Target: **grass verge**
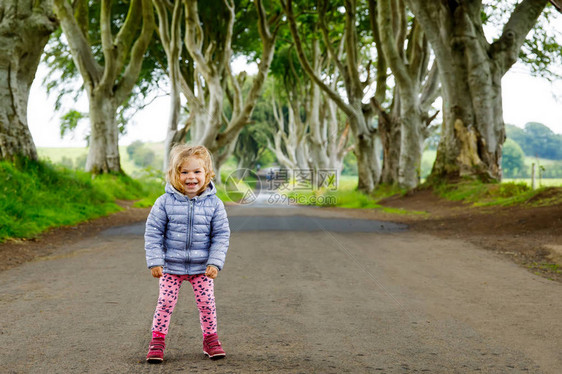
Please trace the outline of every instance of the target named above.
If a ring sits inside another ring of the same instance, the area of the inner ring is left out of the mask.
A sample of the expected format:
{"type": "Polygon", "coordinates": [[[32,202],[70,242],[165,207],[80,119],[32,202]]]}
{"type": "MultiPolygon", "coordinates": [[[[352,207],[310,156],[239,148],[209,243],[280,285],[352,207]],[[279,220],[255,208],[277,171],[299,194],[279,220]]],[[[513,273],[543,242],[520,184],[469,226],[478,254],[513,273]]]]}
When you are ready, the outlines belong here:
{"type": "Polygon", "coordinates": [[[518,182],[496,183],[487,184],[476,181],[463,181],[455,184],[442,184],[433,186],[434,192],[441,197],[453,201],[462,201],[471,203],[475,206],[511,206],[520,205],[541,206],[562,203],[562,188],[550,187],[543,187],[533,190],[529,185],[524,182],[518,182]]]}
{"type": "Polygon", "coordinates": [[[91,174],[78,171],[72,171],[42,161],[38,162],[21,159],[13,162],[4,161],[0,162],[0,228],[0,243],[10,238],[32,238],[51,227],[72,225],[77,223],[109,214],[122,209],[115,203],[116,199],[132,200],[140,198],[146,194],[145,187],[138,182],[125,175],[105,175],[92,178],[91,174]]]}

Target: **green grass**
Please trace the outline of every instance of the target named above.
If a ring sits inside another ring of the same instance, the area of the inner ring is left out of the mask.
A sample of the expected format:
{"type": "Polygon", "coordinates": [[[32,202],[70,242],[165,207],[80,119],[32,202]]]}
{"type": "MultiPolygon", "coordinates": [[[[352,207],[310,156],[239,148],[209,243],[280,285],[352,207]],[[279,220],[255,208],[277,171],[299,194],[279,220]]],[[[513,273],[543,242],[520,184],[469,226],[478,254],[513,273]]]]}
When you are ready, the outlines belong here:
{"type": "MultiPolygon", "coordinates": [[[[538,178],[535,179],[535,187],[562,187],[562,178],[544,178],[540,180],[540,182],[538,178]]],[[[501,183],[524,183],[531,187],[531,178],[503,178],[501,183]]]]}
{"type": "Polygon", "coordinates": [[[44,161],[38,162],[20,160],[13,162],[4,161],[0,163],[0,233],[0,243],[9,238],[31,238],[52,227],[71,225],[115,212],[121,209],[115,202],[116,199],[132,200],[141,198],[147,194],[146,188],[139,182],[124,175],[104,175],[93,178],[88,172],[71,171],[44,161]]]}
{"type": "Polygon", "coordinates": [[[461,201],[471,203],[475,206],[510,206],[526,204],[536,206],[556,204],[562,201],[562,193],[557,189],[553,187],[544,187],[533,190],[526,182],[512,182],[485,184],[477,181],[468,180],[454,184],[443,184],[434,186],[434,190],[440,197],[454,201],[461,201]]]}
{"type": "Polygon", "coordinates": [[[410,211],[382,206],[378,202],[382,199],[395,195],[405,193],[406,191],[394,186],[380,185],[377,188],[372,194],[368,195],[357,190],[357,176],[340,176],[336,189],[325,189],[327,188],[287,191],[286,194],[290,200],[302,205],[324,207],[335,207],[353,209],[376,209],[381,210],[387,213],[398,214],[424,214],[424,212],[410,211]]]}

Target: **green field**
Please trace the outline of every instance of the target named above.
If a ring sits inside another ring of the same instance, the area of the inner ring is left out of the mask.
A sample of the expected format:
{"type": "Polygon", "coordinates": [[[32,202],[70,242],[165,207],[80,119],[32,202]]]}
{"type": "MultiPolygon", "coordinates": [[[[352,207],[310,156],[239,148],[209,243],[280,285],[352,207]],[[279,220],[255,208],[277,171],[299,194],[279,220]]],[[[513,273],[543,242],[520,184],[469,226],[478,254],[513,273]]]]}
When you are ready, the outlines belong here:
{"type": "MultiPolygon", "coordinates": [[[[562,178],[544,178],[540,180],[540,182],[538,178],[535,179],[535,187],[562,187],[562,178]]],[[[530,186],[531,186],[531,179],[529,178],[504,178],[503,180],[502,178],[502,183],[517,182],[515,183],[522,182],[523,182],[530,186]]]]}
{"type": "MultiPolygon", "coordinates": [[[[86,156],[88,152],[88,148],[58,148],[42,147],[44,148],[37,148],[40,159],[48,160],[55,164],[60,164],[64,157],[71,159],[75,164],[77,159],[83,156],[86,156]]],[[[126,151],[127,146],[119,146],[121,166],[125,173],[134,178],[144,170],[133,163],[126,151]]],[[[146,146],[158,154],[162,154],[164,147],[163,143],[145,143],[146,146]]]]}

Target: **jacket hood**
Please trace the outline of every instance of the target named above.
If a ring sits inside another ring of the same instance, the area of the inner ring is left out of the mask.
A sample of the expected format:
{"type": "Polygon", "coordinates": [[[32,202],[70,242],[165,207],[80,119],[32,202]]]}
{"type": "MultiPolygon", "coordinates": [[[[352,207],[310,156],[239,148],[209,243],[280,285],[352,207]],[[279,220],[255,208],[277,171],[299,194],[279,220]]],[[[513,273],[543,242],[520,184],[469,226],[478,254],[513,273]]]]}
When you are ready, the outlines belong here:
{"type": "MultiPolygon", "coordinates": [[[[180,192],[168,182],[165,187],[165,192],[173,195],[176,199],[183,200],[189,200],[189,197],[180,192]]],[[[205,190],[199,195],[194,197],[193,199],[195,200],[199,200],[203,199],[208,196],[216,194],[217,191],[215,186],[213,182],[211,181],[205,190]]]]}

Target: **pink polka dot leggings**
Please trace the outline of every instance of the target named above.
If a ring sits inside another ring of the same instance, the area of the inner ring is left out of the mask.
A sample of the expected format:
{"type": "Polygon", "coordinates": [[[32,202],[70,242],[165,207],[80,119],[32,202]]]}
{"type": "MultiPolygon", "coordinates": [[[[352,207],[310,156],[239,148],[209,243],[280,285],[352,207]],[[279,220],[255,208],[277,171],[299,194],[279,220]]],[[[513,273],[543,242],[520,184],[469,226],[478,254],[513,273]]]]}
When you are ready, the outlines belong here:
{"type": "Polygon", "coordinates": [[[187,275],[177,275],[164,273],[159,282],[159,295],[158,302],[154,316],[152,328],[153,335],[165,335],[167,334],[171,316],[178,299],[178,294],[182,283],[186,280],[190,282],[192,286],[199,311],[201,328],[204,335],[217,333],[216,313],[214,293],[214,284],[212,279],[208,278],[205,274],[187,275]]]}

